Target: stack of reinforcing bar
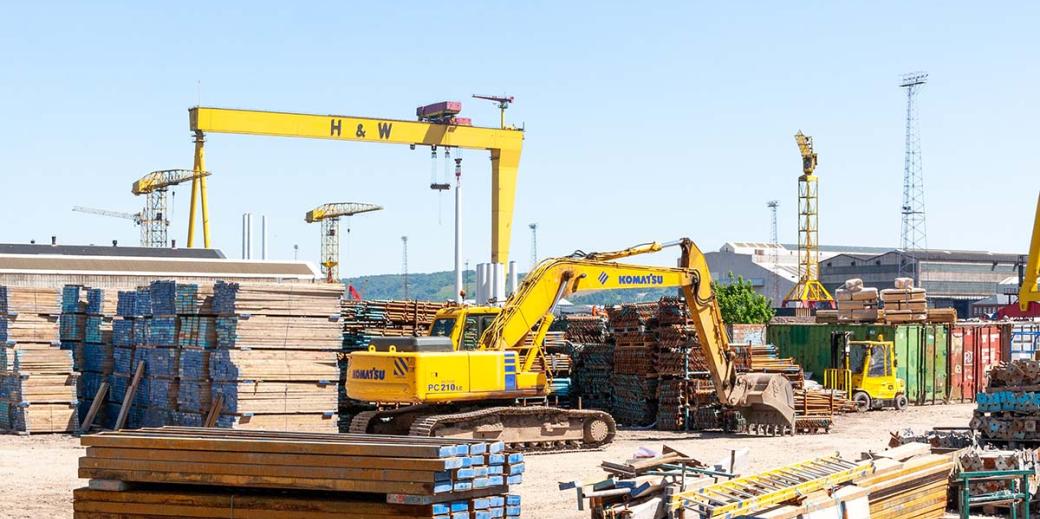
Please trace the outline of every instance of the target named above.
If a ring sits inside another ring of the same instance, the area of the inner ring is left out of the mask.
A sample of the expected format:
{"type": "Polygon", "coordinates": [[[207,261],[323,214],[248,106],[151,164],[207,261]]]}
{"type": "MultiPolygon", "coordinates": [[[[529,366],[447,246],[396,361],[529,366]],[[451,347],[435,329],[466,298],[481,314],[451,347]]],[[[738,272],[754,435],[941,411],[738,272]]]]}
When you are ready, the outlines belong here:
{"type": "Polygon", "coordinates": [[[75,431],[78,419],[77,398],[77,379],[72,352],[60,348],[60,310],[58,289],[49,288],[8,287],[0,286],[0,431],[23,433],[75,431]]]}
{"type": "Polygon", "coordinates": [[[357,413],[375,408],[366,402],[361,402],[350,399],[346,394],[347,359],[350,352],[367,350],[373,337],[410,337],[427,335],[438,311],[446,307],[448,303],[416,301],[382,300],[351,300],[343,299],[340,304],[340,312],[342,324],[342,350],[338,362],[338,398],[339,430],[347,433],[352,419],[357,413]]]}
{"type": "Polygon", "coordinates": [[[979,431],[982,438],[992,442],[1006,443],[1010,446],[1036,446],[1040,441],[1040,361],[1021,359],[1001,363],[991,368],[988,383],[985,391],[976,395],[976,409],[969,426],[974,430],[979,431]]]}
{"type": "Polygon", "coordinates": [[[74,491],[74,517],[81,519],[121,518],[130,519],[235,517],[239,519],[298,518],[352,519],[375,517],[454,519],[519,518],[521,511],[519,495],[509,493],[511,487],[522,483],[524,468],[523,454],[504,452],[502,442],[366,435],[285,433],[187,428],[162,428],[84,436],[81,441],[88,451],[79,464],[79,477],[92,479],[88,486],[74,491]]]}
{"type": "Polygon", "coordinates": [[[568,315],[553,324],[566,331],[565,338],[571,345],[572,367],[572,381],[577,390],[572,392],[573,396],[581,399],[582,407],[610,411],[611,402],[614,346],[608,334],[606,319],[600,316],[586,315],[568,315]]]}

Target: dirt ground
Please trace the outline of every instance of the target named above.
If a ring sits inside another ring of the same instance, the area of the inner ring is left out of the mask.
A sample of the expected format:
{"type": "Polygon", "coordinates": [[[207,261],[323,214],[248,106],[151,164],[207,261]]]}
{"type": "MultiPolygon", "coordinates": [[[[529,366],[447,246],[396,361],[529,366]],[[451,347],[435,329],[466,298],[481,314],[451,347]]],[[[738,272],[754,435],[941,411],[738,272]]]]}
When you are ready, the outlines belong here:
{"type": "MultiPolygon", "coordinates": [[[[577,511],[574,490],[561,492],[557,488],[558,482],[603,477],[598,465],[604,459],[626,460],[640,445],[659,450],[664,443],[701,460],[713,462],[726,458],[729,448],[750,448],[749,470],[759,470],[837,451],[852,458],[865,450],[881,448],[886,445],[889,431],[909,427],[920,431],[937,426],[965,426],[971,417],[973,404],[943,406],[915,407],[903,412],[882,411],[839,417],[830,434],[787,437],[746,437],[715,434],[680,434],[651,431],[621,431],[618,439],[604,451],[529,456],[524,481],[517,489],[522,496],[525,518],[579,519],[588,517],[588,512],[577,511]]],[[[0,439],[0,518],[72,518],[72,490],[86,483],[76,477],[77,459],[83,454],[76,438],[58,435],[44,435],[27,437],[2,435],[0,439]]]]}

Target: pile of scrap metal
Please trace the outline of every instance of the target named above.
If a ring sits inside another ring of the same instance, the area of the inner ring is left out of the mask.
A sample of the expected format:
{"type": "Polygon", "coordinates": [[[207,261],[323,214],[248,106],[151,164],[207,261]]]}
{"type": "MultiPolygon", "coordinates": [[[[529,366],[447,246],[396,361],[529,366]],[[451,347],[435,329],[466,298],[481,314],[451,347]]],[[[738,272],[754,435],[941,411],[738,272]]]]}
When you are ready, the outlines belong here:
{"type": "Polygon", "coordinates": [[[953,455],[933,454],[926,443],[912,443],[900,447],[865,453],[860,461],[850,461],[835,453],[748,475],[738,475],[740,463],[724,463],[710,467],[667,446],[661,454],[648,458],[637,458],[622,463],[604,462],[602,466],[608,477],[598,481],[561,483],[560,489],[576,489],[579,510],[590,509],[592,519],[649,519],[747,517],[766,519],[795,519],[806,517],[894,518],[898,517],[941,518],[944,514],[950,474],[954,466],[953,455]]]}
{"type": "Polygon", "coordinates": [[[978,434],[968,428],[954,427],[940,427],[934,429],[918,433],[909,428],[904,429],[890,433],[889,447],[896,447],[910,443],[926,443],[930,445],[933,453],[944,453],[978,445],[978,434]]]}

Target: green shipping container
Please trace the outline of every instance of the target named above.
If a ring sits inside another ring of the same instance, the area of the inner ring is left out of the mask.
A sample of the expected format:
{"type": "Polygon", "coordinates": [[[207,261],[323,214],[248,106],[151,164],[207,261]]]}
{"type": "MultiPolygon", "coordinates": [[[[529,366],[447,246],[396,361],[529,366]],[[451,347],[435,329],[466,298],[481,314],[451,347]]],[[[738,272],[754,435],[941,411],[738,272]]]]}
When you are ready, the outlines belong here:
{"type": "Polygon", "coordinates": [[[767,327],[767,342],[776,346],[781,357],[791,357],[804,368],[807,377],[822,383],[823,371],[832,366],[831,351],[831,334],[837,332],[851,332],[854,340],[877,340],[881,337],[895,343],[898,376],[906,382],[908,401],[914,404],[929,404],[944,403],[949,393],[947,363],[949,344],[948,326],[939,324],[877,325],[831,324],[777,324],[767,327]]]}

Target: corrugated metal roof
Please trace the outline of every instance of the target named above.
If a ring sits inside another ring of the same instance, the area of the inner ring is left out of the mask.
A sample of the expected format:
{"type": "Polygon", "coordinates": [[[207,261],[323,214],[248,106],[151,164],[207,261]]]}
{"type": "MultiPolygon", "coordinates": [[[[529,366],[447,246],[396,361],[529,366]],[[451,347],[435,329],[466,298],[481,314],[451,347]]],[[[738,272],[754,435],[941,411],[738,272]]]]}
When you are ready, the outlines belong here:
{"type": "Polygon", "coordinates": [[[311,263],[296,261],[258,261],[238,260],[94,256],[0,254],[0,273],[35,273],[109,275],[191,276],[212,277],[226,276],[247,277],[311,279],[320,276],[311,263]]]}
{"type": "Polygon", "coordinates": [[[84,245],[15,244],[11,243],[0,243],[0,254],[39,255],[131,257],[176,258],[211,259],[225,259],[224,254],[218,249],[188,248],[162,248],[84,245]]]}

